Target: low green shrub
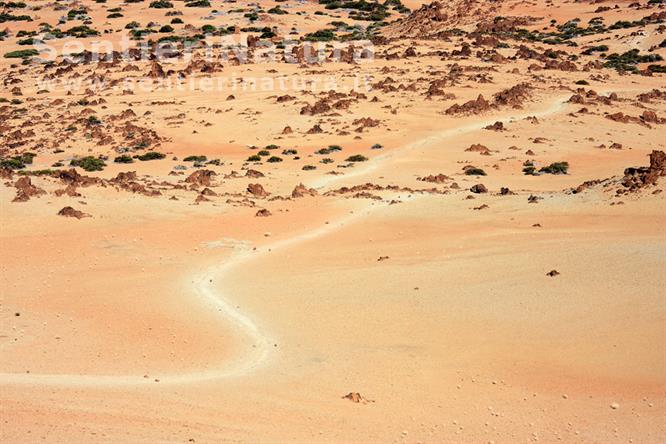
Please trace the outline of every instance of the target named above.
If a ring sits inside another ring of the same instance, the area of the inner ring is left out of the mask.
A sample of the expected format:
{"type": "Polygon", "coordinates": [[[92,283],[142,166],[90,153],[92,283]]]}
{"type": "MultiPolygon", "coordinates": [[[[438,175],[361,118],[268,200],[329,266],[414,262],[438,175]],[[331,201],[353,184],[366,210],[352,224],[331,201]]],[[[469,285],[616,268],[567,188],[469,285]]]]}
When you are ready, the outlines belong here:
{"type": "Polygon", "coordinates": [[[134,157],[138,159],[138,160],[143,161],[147,161],[163,159],[167,156],[165,154],[154,151],[150,151],[146,153],[134,157]]]}
{"type": "Polygon", "coordinates": [[[26,59],[35,56],[37,56],[40,52],[35,49],[28,49],[24,50],[18,50],[9,52],[5,54],[4,53],[4,58],[19,58],[26,59]]]}
{"type": "Polygon", "coordinates": [[[71,166],[79,167],[85,170],[90,172],[95,171],[102,171],[106,165],[102,159],[96,158],[92,156],[87,156],[82,158],[73,159],[69,162],[71,166]]]}
{"type": "Polygon", "coordinates": [[[538,172],[549,174],[567,174],[569,166],[568,162],[564,161],[562,162],[554,162],[547,166],[541,168],[538,172]]]}
{"type": "Polygon", "coordinates": [[[196,1],[191,1],[186,3],[185,6],[188,7],[211,7],[210,1],[206,0],[194,0],[196,1]]]}
{"type": "Polygon", "coordinates": [[[32,164],[33,160],[36,155],[33,153],[27,152],[10,158],[4,159],[0,159],[0,167],[5,168],[16,170],[25,168],[25,165],[32,164]]]}
{"type": "Polygon", "coordinates": [[[133,160],[131,156],[127,155],[122,155],[114,158],[114,162],[117,163],[122,163],[124,164],[133,163],[133,160]]]}
{"type": "Polygon", "coordinates": [[[207,156],[203,155],[192,155],[184,158],[183,161],[188,162],[203,162],[207,161],[207,156]]]}
{"type": "Polygon", "coordinates": [[[346,161],[349,162],[363,162],[368,160],[368,158],[362,155],[358,154],[357,155],[353,155],[347,158],[346,161]]]}
{"type": "Polygon", "coordinates": [[[150,3],[149,7],[151,8],[162,9],[166,9],[173,8],[173,3],[170,2],[166,0],[158,0],[150,3]]]}

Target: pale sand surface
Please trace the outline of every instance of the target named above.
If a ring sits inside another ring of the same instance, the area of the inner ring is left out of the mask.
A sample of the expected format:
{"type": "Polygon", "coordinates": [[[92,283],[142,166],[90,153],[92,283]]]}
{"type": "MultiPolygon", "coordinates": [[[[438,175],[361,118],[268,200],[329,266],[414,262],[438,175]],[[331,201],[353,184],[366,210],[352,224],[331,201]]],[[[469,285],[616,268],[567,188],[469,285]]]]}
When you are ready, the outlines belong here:
{"type": "MultiPolygon", "coordinates": [[[[14,443],[299,442],[512,443],[516,442],[659,443],[666,441],[666,215],[664,180],[621,195],[624,168],[648,165],[651,151],[666,149],[666,123],[618,122],[605,117],[618,111],[635,118],[648,110],[666,118],[665,99],[638,100],[638,94],[666,87],[664,74],[632,75],[601,67],[582,69],[597,56],[580,56],[576,71],[534,68],[537,58],[489,62],[477,54],[490,47],[474,47],[469,58],[450,55],[469,39],[454,35],[443,39],[397,39],[378,46],[382,56],[368,64],[326,63],[314,66],[281,63],[235,65],[227,62],[217,74],[193,73],[189,78],[301,76],[309,80],[331,79],[367,94],[347,107],[311,116],[299,110],[321,98],[328,89],[239,90],[229,87],[210,93],[200,88],[123,94],[122,90],[40,92],[41,65],[11,65],[17,60],[0,58],[0,74],[6,83],[0,93],[1,158],[31,150],[37,152],[28,177],[47,194],[15,203],[17,172],[0,184],[0,442],[14,443]],[[107,182],[75,189],[81,196],[55,195],[65,184],[34,172],[82,155],[108,155],[104,171],[79,173],[106,180],[136,170],[138,183],[162,194],[150,197],[107,182]],[[530,85],[529,96],[518,104],[457,116],[444,113],[449,106],[492,95],[524,82],[530,85]],[[135,142],[122,131],[124,121],[156,132],[149,149],[167,154],[164,160],[119,165],[112,159],[135,142]],[[182,159],[190,154],[222,159],[220,164],[202,166],[217,173],[209,187],[183,182],[196,168],[182,159]],[[529,159],[539,167],[566,160],[569,174],[530,176],[521,172],[529,159]],[[262,147],[275,143],[282,163],[245,161],[262,147]],[[84,119],[98,115],[113,142],[101,143],[84,119]],[[591,90],[616,99],[572,103],[571,96],[591,90]],[[430,81],[447,78],[444,90],[456,97],[427,96],[430,81]],[[78,220],[56,215],[66,205],[92,215],[78,220]],[[317,196],[289,197],[298,183],[316,189],[317,196]],[[400,89],[363,88],[391,77],[400,89]],[[260,183],[270,196],[254,196],[246,190],[249,184],[260,183]],[[357,131],[356,119],[368,117],[381,123],[357,131]],[[570,192],[585,181],[608,179],[577,194],[570,192]],[[341,169],[352,154],[362,154],[370,159],[341,169]],[[415,47],[420,57],[383,57],[415,47]],[[344,149],[323,156],[314,152],[334,143],[344,149]],[[419,180],[439,173],[449,176],[441,184],[419,180]],[[488,176],[467,176],[462,169],[474,165],[488,176]],[[466,150],[474,144],[487,146],[490,156],[466,150]],[[358,391],[366,402],[354,403],[342,396],[358,391]],[[490,192],[476,195],[468,190],[481,182],[490,192]],[[498,121],[504,122],[505,132],[482,129],[498,121]],[[248,168],[261,171],[266,177],[245,178],[248,168]],[[130,108],[136,115],[124,120],[115,116],[130,108]],[[285,148],[297,148],[299,156],[280,154],[285,148]],[[11,136],[16,131],[35,131],[33,136],[11,136]],[[79,101],[102,99],[103,103],[81,105],[79,101]],[[256,217],[260,209],[270,210],[270,217],[256,217]],[[317,124],[324,132],[307,134],[317,124]],[[499,195],[502,186],[516,194],[499,195]],[[295,100],[276,100],[289,93],[295,100]]],[[[579,17],[582,24],[601,14],[607,23],[638,19],[664,8],[630,8],[629,0],[604,13],[593,12],[604,4],[508,1],[474,4],[473,12],[542,17],[525,28],[536,30],[579,17]]],[[[275,25],[280,37],[297,27],[297,35],[322,29],[335,19],[350,20],[347,12],[326,10],[315,2],[261,2],[292,8],[289,15],[264,15],[255,26],[275,25]]],[[[603,43],[620,52],[636,47],[645,53],[664,39],[658,23],[575,38],[579,46],[545,46],[577,55],[584,47],[603,43]]],[[[122,3],[110,0],[106,6],[86,2],[95,27],[113,30],[104,36],[118,43],[128,20],[168,24],[164,11],[148,8],[148,3],[122,4],[126,16],[107,25],[106,10],[122,3]]],[[[221,19],[204,19],[208,9],[182,8],[184,23],[250,26],[249,20],[228,10],[250,4],[220,4],[221,19]]],[[[79,66],[61,78],[72,80],[102,73],[108,79],[143,78],[152,65],[140,60],[135,71],[92,65],[79,66]]],[[[40,1],[32,23],[7,23],[8,30],[37,30],[41,21],[55,23],[63,13],[40,1]]],[[[522,43],[543,53],[545,45],[507,39],[508,48],[490,48],[511,58],[522,43]]],[[[0,42],[1,52],[24,48],[12,37],[0,42]]],[[[479,17],[471,16],[454,25],[471,32],[479,17]]],[[[164,62],[164,68],[179,70],[188,64],[164,62]]],[[[415,10],[423,1],[404,2],[415,10]]]]}
{"type": "MultiPolygon", "coordinates": [[[[583,202],[567,202],[567,212],[554,197],[535,214],[522,199],[510,198],[492,219],[448,215],[458,207],[463,215],[468,203],[452,196],[442,199],[422,198],[394,207],[377,208],[371,215],[326,234],[284,246],[243,264],[215,288],[259,321],[259,329],[276,343],[266,356],[267,364],[237,377],[172,385],[167,382],[128,387],[123,384],[77,387],[76,375],[42,389],[39,381],[26,385],[11,385],[3,389],[14,417],[12,441],[27,432],[65,437],[69,433],[94,432],[90,439],[108,440],[177,439],[200,435],[206,439],[323,440],[390,440],[408,430],[410,439],[476,442],[488,436],[510,440],[530,439],[532,430],[545,440],[600,442],[640,437],[645,441],[658,441],[664,429],[654,428],[664,410],[662,377],[666,366],[662,348],[642,345],[663,341],[664,310],[654,311],[663,301],[664,231],[651,220],[664,210],[663,203],[633,202],[626,205],[642,212],[641,218],[623,216],[612,208],[591,208],[583,202]],[[376,402],[357,406],[338,399],[338,395],[355,388],[376,402]],[[552,280],[543,274],[555,266],[564,279],[552,280]],[[97,398],[93,411],[84,406],[97,398]],[[621,405],[616,411],[609,407],[614,401],[621,405]],[[141,424],[151,421],[150,433],[141,424]],[[378,264],[379,255],[391,256],[378,264]],[[19,401],[29,393],[30,403],[19,401]],[[125,424],[121,433],[116,421],[125,424]],[[537,220],[543,227],[530,227],[537,220]]],[[[186,349],[189,362],[197,363],[195,352],[207,348],[202,336],[186,349]]],[[[157,378],[164,372],[156,355],[149,360],[157,378]]],[[[197,330],[205,327],[201,316],[189,309],[187,318],[197,317],[197,330]]],[[[178,338],[188,334],[180,328],[178,338]]]]}

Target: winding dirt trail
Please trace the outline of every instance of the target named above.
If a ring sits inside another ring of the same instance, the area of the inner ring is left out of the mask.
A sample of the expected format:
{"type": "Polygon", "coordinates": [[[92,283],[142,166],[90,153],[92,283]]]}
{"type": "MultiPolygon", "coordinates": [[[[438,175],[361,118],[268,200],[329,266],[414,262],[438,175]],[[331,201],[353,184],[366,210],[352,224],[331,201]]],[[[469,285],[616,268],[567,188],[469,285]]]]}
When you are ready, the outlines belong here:
{"type": "Polygon", "coordinates": [[[252,343],[251,351],[240,356],[230,362],[220,363],[217,369],[177,374],[162,374],[157,372],[149,378],[139,375],[98,375],[52,374],[0,373],[0,384],[11,384],[100,387],[151,384],[158,377],[161,384],[184,384],[238,376],[242,376],[263,365],[268,361],[274,340],[248,315],[239,310],[230,302],[217,292],[214,282],[222,279],[238,267],[265,254],[303,242],[331,232],[365,216],[376,208],[389,204],[374,203],[360,211],[356,211],[320,227],[293,237],[251,249],[246,247],[232,255],[222,266],[215,266],[194,277],[192,284],[195,295],[219,313],[223,320],[232,324],[252,343]]]}
{"type": "MultiPolygon", "coordinates": [[[[97,375],[51,374],[0,373],[0,384],[12,384],[97,387],[153,384],[153,378],[157,376],[162,384],[184,384],[224,378],[243,376],[264,365],[269,361],[274,340],[251,316],[240,311],[222,295],[218,294],[213,283],[238,267],[269,252],[285,248],[317,237],[329,233],[365,216],[376,209],[388,205],[374,202],[362,210],[354,212],[320,227],[290,238],[252,249],[246,248],[235,253],[221,266],[212,267],[194,278],[192,284],[195,294],[219,313],[223,321],[232,323],[253,345],[250,351],[229,362],[220,363],[219,368],[178,374],[161,374],[157,372],[149,378],[139,375],[97,375]]],[[[377,157],[366,166],[343,176],[330,176],[315,182],[313,186],[322,187],[343,179],[365,175],[375,170],[385,162],[407,152],[462,134],[480,130],[500,119],[511,122],[531,116],[542,117],[559,113],[565,108],[568,96],[557,96],[553,103],[544,110],[523,113],[510,116],[499,116],[444,130],[377,157]]]]}
{"type": "Polygon", "coordinates": [[[393,159],[410,151],[428,146],[428,145],[443,141],[449,138],[481,130],[499,120],[506,121],[509,123],[524,119],[528,117],[544,117],[559,113],[565,108],[568,100],[571,94],[558,96],[548,108],[540,111],[528,112],[512,115],[497,115],[492,118],[488,118],[481,121],[477,121],[460,126],[443,130],[398,148],[376,157],[370,162],[362,167],[358,167],[349,173],[338,176],[327,176],[313,182],[310,185],[316,188],[321,188],[346,179],[365,175],[377,169],[388,160],[393,159]]]}

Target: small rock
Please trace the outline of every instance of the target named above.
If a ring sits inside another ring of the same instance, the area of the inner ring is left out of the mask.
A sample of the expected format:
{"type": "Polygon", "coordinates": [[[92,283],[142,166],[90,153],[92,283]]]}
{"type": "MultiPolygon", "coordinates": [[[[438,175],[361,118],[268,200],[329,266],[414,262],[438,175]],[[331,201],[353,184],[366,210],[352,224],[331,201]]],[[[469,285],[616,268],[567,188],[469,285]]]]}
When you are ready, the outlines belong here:
{"type": "Polygon", "coordinates": [[[483,193],[487,193],[488,191],[488,189],[482,184],[476,184],[470,188],[470,192],[478,194],[483,193]]]}
{"type": "Polygon", "coordinates": [[[346,395],[343,396],[342,399],[347,399],[355,403],[362,403],[375,402],[370,400],[369,400],[362,396],[360,393],[356,392],[351,392],[346,395]]]}
{"type": "Polygon", "coordinates": [[[61,216],[68,217],[73,217],[79,219],[86,217],[91,217],[90,215],[81,211],[77,210],[69,206],[65,206],[67,207],[62,208],[57,214],[61,216]]]}

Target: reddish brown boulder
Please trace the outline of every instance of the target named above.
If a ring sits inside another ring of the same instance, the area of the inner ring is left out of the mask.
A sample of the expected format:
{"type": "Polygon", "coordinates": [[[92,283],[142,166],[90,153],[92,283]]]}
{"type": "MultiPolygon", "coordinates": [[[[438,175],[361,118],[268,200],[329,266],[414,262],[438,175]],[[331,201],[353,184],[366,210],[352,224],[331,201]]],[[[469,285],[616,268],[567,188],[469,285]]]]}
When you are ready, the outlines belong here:
{"type": "Polygon", "coordinates": [[[489,191],[488,190],[485,185],[481,184],[476,184],[470,188],[470,191],[476,194],[486,193],[489,191]]]}
{"type": "Polygon", "coordinates": [[[300,198],[306,196],[315,196],[318,194],[316,190],[312,188],[307,189],[309,188],[305,187],[302,183],[295,187],[291,194],[292,198],[300,198]]]}
{"type": "Polygon", "coordinates": [[[482,155],[490,155],[491,153],[489,149],[485,146],[480,144],[474,144],[465,150],[467,152],[477,152],[482,155]]]}
{"type": "Polygon", "coordinates": [[[357,132],[361,132],[364,128],[369,127],[375,127],[379,126],[380,122],[379,120],[370,118],[369,117],[365,117],[365,118],[356,119],[351,123],[354,125],[360,125],[356,130],[357,132]]]}
{"type": "Polygon", "coordinates": [[[302,108],[300,112],[301,115],[315,115],[325,113],[331,111],[331,107],[326,99],[322,99],[311,105],[307,105],[302,108]]]}
{"type": "Polygon", "coordinates": [[[521,83],[508,89],[501,91],[494,95],[494,100],[497,105],[504,106],[511,106],[515,108],[520,108],[525,100],[530,96],[532,88],[528,83],[521,83]]]}
{"type": "Polygon", "coordinates": [[[431,175],[423,177],[420,177],[416,180],[432,183],[444,183],[451,178],[441,173],[436,175],[431,175]]]}
{"type": "Polygon", "coordinates": [[[154,79],[157,78],[164,78],[166,77],[166,73],[164,71],[162,67],[158,62],[154,61],[151,65],[151,68],[147,76],[154,79]]]}
{"type": "Polygon", "coordinates": [[[367,399],[359,393],[357,392],[351,392],[346,395],[342,397],[342,399],[346,399],[352,402],[357,403],[362,403],[375,402],[367,399]]]}
{"type": "Polygon", "coordinates": [[[53,177],[57,178],[67,185],[72,185],[76,187],[85,187],[94,185],[98,185],[102,184],[102,180],[98,178],[87,176],[82,175],[78,173],[76,169],[73,168],[68,170],[61,170],[54,173],[53,177]]]}
{"type": "Polygon", "coordinates": [[[315,124],[312,128],[307,131],[306,134],[319,134],[323,133],[323,130],[319,124],[315,124]]]}
{"type": "Polygon", "coordinates": [[[654,150],[650,155],[650,165],[647,167],[629,168],[625,169],[622,184],[629,191],[636,191],[647,186],[654,185],[656,184],[659,177],[666,176],[666,152],[654,150]]]}
{"type": "Polygon", "coordinates": [[[70,206],[67,206],[63,208],[57,213],[59,216],[68,217],[73,217],[79,219],[87,217],[91,217],[91,215],[75,209],[70,206]]]}
{"type": "Polygon", "coordinates": [[[582,95],[578,94],[575,94],[571,96],[568,101],[570,103],[582,104],[586,103],[584,98],[582,95]]]}
{"type": "Polygon", "coordinates": [[[503,122],[499,121],[496,121],[494,124],[486,126],[484,129],[494,131],[504,131],[505,129],[503,122]]]}
{"type": "Polygon", "coordinates": [[[666,99],[666,91],[661,91],[657,89],[653,89],[653,90],[647,93],[642,93],[637,96],[637,100],[642,103],[650,103],[653,99],[662,100],[666,99]]]}
{"type": "Polygon", "coordinates": [[[205,169],[196,171],[186,178],[184,182],[199,186],[205,186],[207,187],[212,185],[213,178],[218,174],[213,171],[205,169]]]}
{"type": "Polygon", "coordinates": [[[63,195],[66,195],[72,197],[79,197],[82,195],[81,194],[77,192],[77,190],[75,186],[71,184],[68,184],[64,189],[60,189],[55,191],[54,194],[59,197],[63,195]]]}
{"type": "Polygon", "coordinates": [[[655,112],[651,111],[645,110],[641,116],[642,117],[640,117],[643,122],[657,124],[661,124],[666,123],[666,119],[658,117],[658,116],[655,112]]]}
{"type": "Polygon", "coordinates": [[[478,95],[477,99],[469,101],[461,105],[459,104],[454,104],[444,112],[448,115],[469,114],[476,114],[490,110],[491,104],[482,95],[478,95]]]}
{"type": "Polygon", "coordinates": [[[12,179],[13,177],[13,172],[11,169],[7,168],[0,168],[0,179],[12,179]]]}
{"type": "Polygon", "coordinates": [[[46,193],[43,189],[37,187],[32,184],[29,176],[23,176],[16,181],[14,185],[17,190],[17,194],[13,200],[13,202],[23,202],[27,201],[32,197],[36,197],[42,195],[46,193]]]}
{"type": "Polygon", "coordinates": [[[245,177],[254,178],[258,178],[265,177],[265,175],[259,171],[251,169],[248,169],[246,172],[245,177]]]}
{"type": "Polygon", "coordinates": [[[256,197],[263,198],[268,196],[269,194],[263,187],[261,184],[249,184],[247,188],[247,191],[251,194],[256,197]]]}
{"type": "Polygon", "coordinates": [[[161,191],[154,189],[150,189],[145,185],[136,181],[139,179],[135,171],[131,171],[129,172],[121,172],[115,177],[109,180],[109,183],[116,186],[121,189],[133,193],[142,194],[148,196],[157,196],[161,195],[161,191]]]}

